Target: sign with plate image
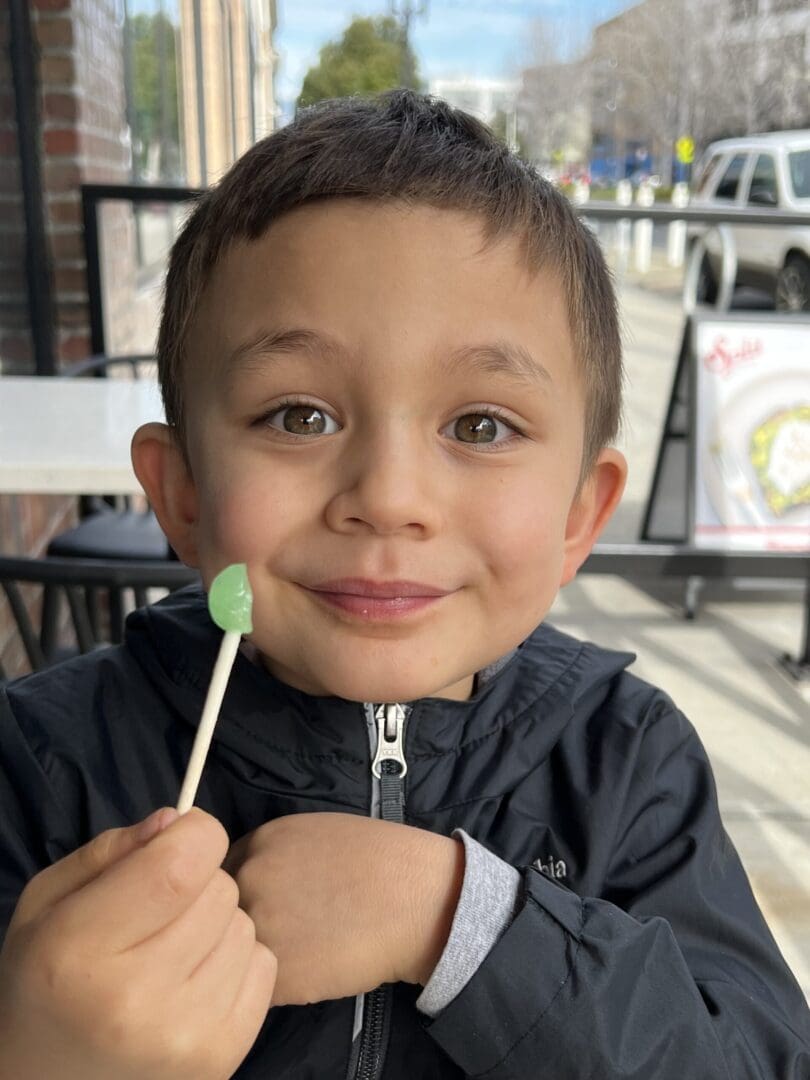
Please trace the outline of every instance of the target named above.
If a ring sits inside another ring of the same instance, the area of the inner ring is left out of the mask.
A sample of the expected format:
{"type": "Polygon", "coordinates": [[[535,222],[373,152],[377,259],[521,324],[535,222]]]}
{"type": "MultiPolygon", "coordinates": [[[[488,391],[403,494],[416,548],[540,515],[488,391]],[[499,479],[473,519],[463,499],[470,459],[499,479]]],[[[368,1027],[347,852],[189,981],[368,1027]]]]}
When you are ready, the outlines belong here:
{"type": "Polygon", "coordinates": [[[726,317],[722,319],[702,318],[694,326],[694,439],[692,455],[692,531],[694,546],[715,549],[759,551],[810,551],[810,325],[806,320],[740,319],[726,317]]]}

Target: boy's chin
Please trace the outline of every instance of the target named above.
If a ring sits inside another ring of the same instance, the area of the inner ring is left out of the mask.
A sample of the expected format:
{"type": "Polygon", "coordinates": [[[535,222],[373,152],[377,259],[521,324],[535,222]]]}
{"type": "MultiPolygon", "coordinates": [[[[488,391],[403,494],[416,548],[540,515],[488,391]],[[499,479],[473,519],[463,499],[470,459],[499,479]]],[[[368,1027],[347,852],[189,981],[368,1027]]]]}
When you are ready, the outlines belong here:
{"type": "Polygon", "coordinates": [[[431,697],[459,700],[467,700],[472,694],[474,678],[470,677],[452,685],[441,684],[428,680],[404,683],[400,680],[383,678],[359,681],[355,679],[339,680],[329,692],[346,700],[367,703],[381,704],[386,703],[405,703],[431,697]]]}
{"type": "Polygon", "coordinates": [[[408,702],[428,697],[441,697],[466,701],[472,694],[474,675],[453,679],[451,674],[443,678],[435,672],[417,673],[413,672],[367,671],[326,670],[304,674],[286,670],[266,656],[262,656],[265,666],[281,681],[313,696],[332,696],[361,703],[383,703],[408,702]]]}

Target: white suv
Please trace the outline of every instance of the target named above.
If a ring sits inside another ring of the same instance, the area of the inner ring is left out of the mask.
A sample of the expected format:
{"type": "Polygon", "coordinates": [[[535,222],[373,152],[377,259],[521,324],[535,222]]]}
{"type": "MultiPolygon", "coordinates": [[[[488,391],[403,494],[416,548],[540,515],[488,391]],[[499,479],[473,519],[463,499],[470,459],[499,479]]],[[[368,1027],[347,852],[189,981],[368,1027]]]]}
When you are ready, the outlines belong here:
{"type": "MultiPolygon", "coordinates": [[[[777,209],[782,212],[807,213],[808,226],[731,225],[737,256],[737,285],[754,287],[769,292],[779,311],[810,311],[810,129],[765,134],[718,141],[708,146],[697,172],[697,186],[690,204],[695,208],[777,209]]],[[[720,240],[716,233],[706,236],[708,258],[703,261],[698,297],[711,303],[716,296],[721,254],[720,240]]],[[[709,226],[700,226],[689,230],[693,237],[706,232],[709,226]]]]}

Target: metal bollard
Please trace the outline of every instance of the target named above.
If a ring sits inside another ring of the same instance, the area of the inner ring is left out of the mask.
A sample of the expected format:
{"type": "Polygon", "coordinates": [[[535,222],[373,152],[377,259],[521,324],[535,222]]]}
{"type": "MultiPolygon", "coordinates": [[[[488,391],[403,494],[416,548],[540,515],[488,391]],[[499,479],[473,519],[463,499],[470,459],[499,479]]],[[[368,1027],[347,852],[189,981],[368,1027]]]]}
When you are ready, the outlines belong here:
{"type": "Polygon", "coordinates": [[[634,228],[634,262],[635,268],[639,273],[646,274],[651,268],[651,254],[653,235],[653,222],[649,219],[641,219],[636,222],[634,228]]]}
{"type": "Polygon", "coordinates": [[[687,229],[685,221],[675,221],[670,224],[668,228],[667,245],[667,262],[670,267],[679,267],[683,265],[685,254],[687,229]]]}
{"type": "MultiPolygon", "coordinates": [[[[687,230],[685,221],[675,221],[668,226],[667,247],[667,262],[669,266],[676,267],[682,266],[684,262],[686,243],[687,230]]],[[[674,186],[671,201],[673,206],[677,208],[685,208],[689,202],[689,192],[687,183],[679,182],[674,186]]]]}
{"type": "MultiPolygon", "coordinates": [[[[653,234],[653,224],[651,219],[642,219],[635,222],[634,233],[634,264],[637,271],[643,274],[649,271],[651,264],[651,257],[653,234]]],[[[636,197],[637,204],[644,207],[652,207],[654,203],[654,190],[650,184],[642,182],[639,186],[636,197]]]]}
{"type": "MultiPolygon", "coordinates": [[[[626,272],[628,264],[631,241],[631,223],[629,219],[619,219],[616,223],[616,270],[617,276],[622,277],[626,272]]],[[[632,186],[629,180],[623,179],[618,182],[616,189],[616,204],[622,206],[629,206],[632,202],[632,186]]]]}

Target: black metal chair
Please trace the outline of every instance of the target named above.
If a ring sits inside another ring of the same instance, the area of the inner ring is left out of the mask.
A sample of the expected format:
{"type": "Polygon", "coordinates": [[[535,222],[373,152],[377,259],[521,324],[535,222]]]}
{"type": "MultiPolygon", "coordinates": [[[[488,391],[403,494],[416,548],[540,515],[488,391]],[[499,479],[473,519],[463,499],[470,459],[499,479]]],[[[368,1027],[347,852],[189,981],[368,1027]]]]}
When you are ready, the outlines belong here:
{"type": "Polygon", "coordinates": [[[69,377],[89,375],[99,375],[106,376],[109,371],[117,367],[129,368],[131,377],[138,379],[144,375],[144,368],[151,369],[156,366],[155,354],[149,353],[140,354],[125,354],[109,356],[105,354],[95,354],[85,359],[66,366],[62,370],[62,374],[69,377]]]}
{"type": "MultiPolygon", "coordinates": [[[[177,561],[130,561],[44,557],[0,556],[0,586],[7,599],[29,666],[35,671],[74,655],[88,652],[100,646],[122,640],[126,605],[110,609],[109,633],[105,633],[92,598],[99,588],[124,598],[124,590],[133,590],[136,606],[149,589],[173,590],[200,580],[198,572],[177,561]],[[47,627],[30,612],[44,609],[46,592],[53,609],[47,613],[54,625],[47,627]],[[25,586],[42,591],[42,608],[36,595],[25,597],[25,586]],[[64,627],[60,626],[64,597],[70,615],[64,627]],[[53,635],[54,627],[64,630],[61,635],[53,635]]],[[[8,677],[0,663],[0,683],[8,677]]]]}
{"type": "MultiPolygon", "coordinates": [[[[175,558],[174,554],[151,508],[135,509],[128,495],[82,495],[80,505],[81,518],[77,524],[53,537],[47,547],[47,555],[67,559],[114,559],[130,561],[161,561],[175,558]]],[[[63,375],[70,377],[108,377],[119,368],[126,377],[137,380],[154,369],[156,362],[153,354],[129,354],[112,356],[95,355],[63,369],[63,375]]],[[[46,588],[42,623],[46,644],[50,645],[54,632],[53,599],[46,588]]],[[[121,622],[121,596],[115,588],[108,590],[108,601],[115,626],[121,622]]],[[[88,593],[89,603],[94,603],[95,592],[88,593]]],[[[137,598],[139,605],[145,602],[142,591],[137,598]]]]}

